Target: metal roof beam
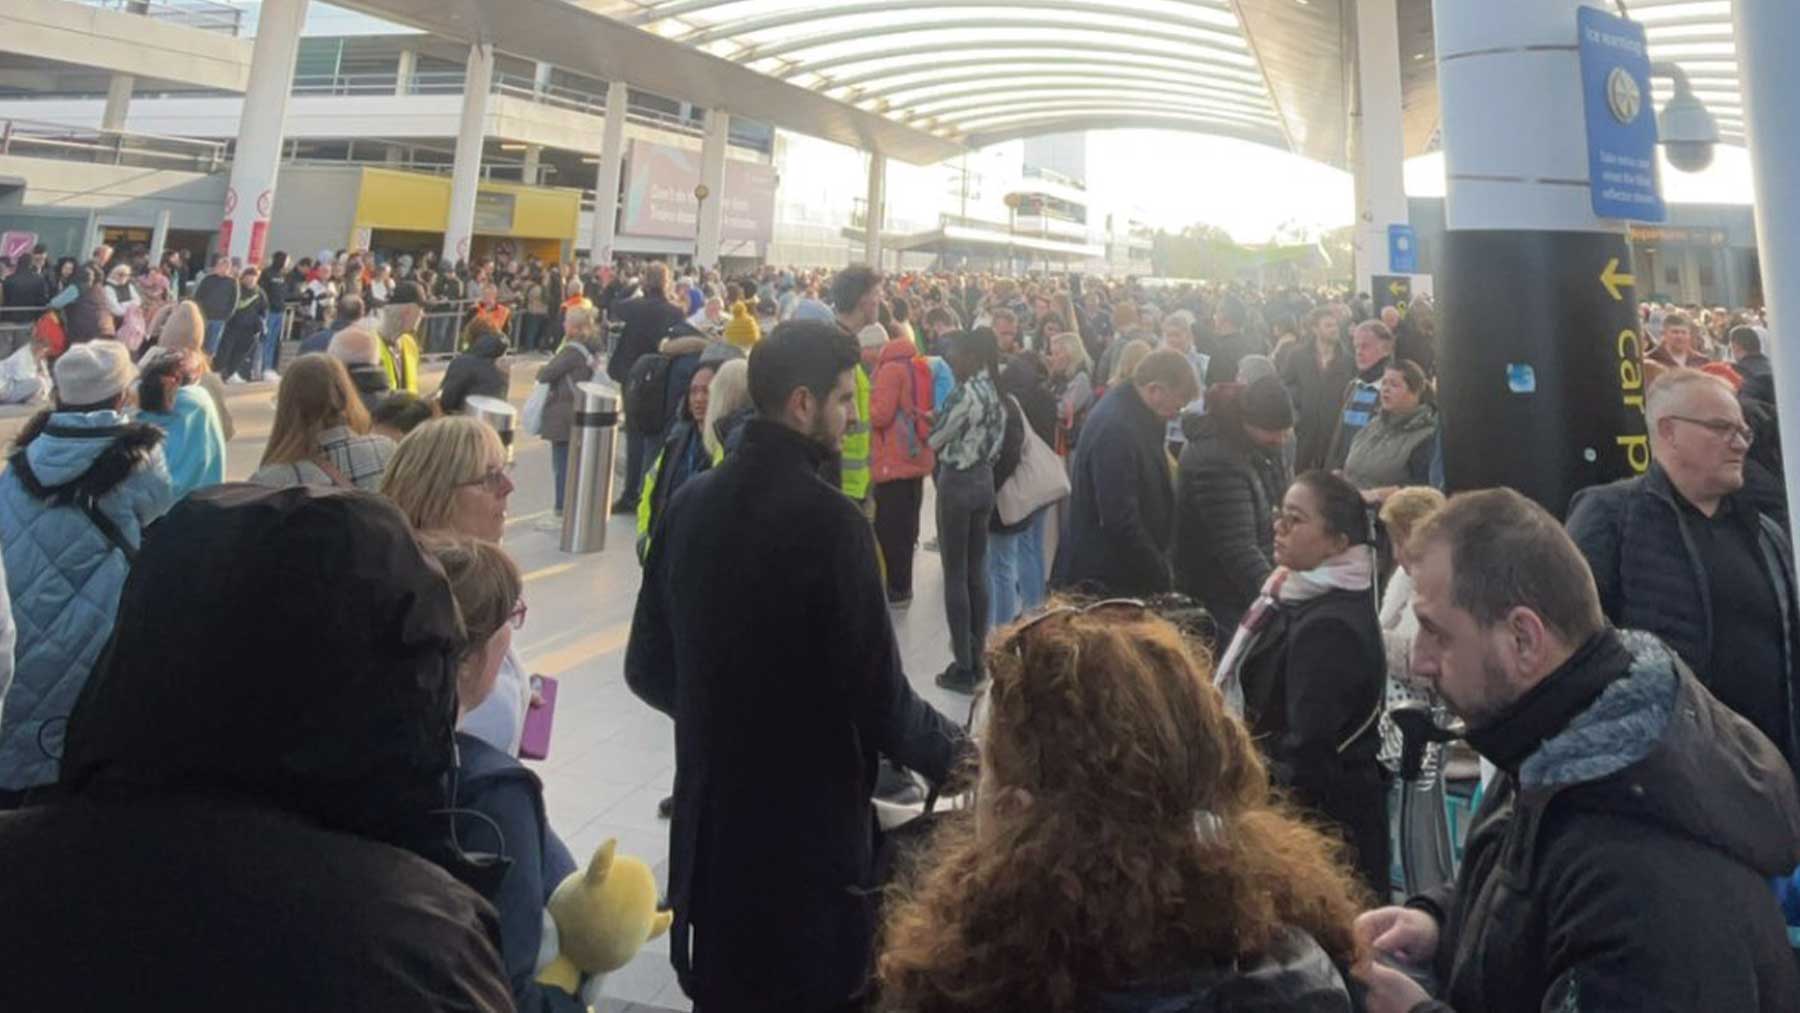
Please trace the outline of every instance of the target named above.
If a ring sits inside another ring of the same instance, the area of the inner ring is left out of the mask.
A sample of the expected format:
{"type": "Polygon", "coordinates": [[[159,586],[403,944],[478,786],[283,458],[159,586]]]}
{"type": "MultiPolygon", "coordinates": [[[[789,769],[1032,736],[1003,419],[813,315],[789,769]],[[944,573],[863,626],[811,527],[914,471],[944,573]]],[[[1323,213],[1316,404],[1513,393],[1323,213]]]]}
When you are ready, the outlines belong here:
{"type": "Polygon", "coordinates": [[[871,98],[884,100],[895,106],[913,105],[954,94],[963,94],[967,85],[1003,86],[1008,80],[1039,79],[1077,83],[1093,81],[1098,78],[1156,86],[1182,87],[1205,91],[1218,96],[1251,99],[1267,99],[1262,88],[1193,75],[1141,73],[1126,65],[1097,62],[1075,65],[1087,68],[1086,72],[1046,69],[1032,69],[1029,64],[1018,64],[1015,69],[1004,69],[1012,65],[975,61],[976,65],[985,68],[983,72],[953,75],[939,79],[929,78],[871,89],[853,87],[859,100],[871,98]],[[909,97],[913,92],[934,92],[917,98],[909,97]]]}
{"type": "MultiPolygon", "coordinates": [[[[1059,26],[1035,26],[1017,19],[981,18],[934,24],[903,23],[802,37],[748,49],[730,57],[737,62],[747,64],[766,59],[784,59],[793,54],[845,44],[912,34],[934,34],[940,36],[978,29],[1009,30],[1059,26]]],[[[1193,59],[1255,71],[1255,62],[1246,45],[1227,45],[1206,40],[1172,37],[1167,31],[1106,25],[1082,25],[1069,30],[1122,38],[1175,43],[1202,52],[1238,58],[1227,60],[1164,50],[1149,50],[1171,59],[1193,59]]],[[[1112,50],[1111,46],[1080,40],[1056,43],[1071,49],[1093,48],[1101,52],[1112,50]]],[[[808,69],[805,63],[797,61],[774,76],[789,77],[808,69]]],[[[999,46],[992,40],[979,40],[978,44],[990,48],[1013,48],[1011,40],[999,46]]]]}
{"type": "MultiPolygon", "coordinates": [[[[1140,101],[1125,98],[1116,100],[1070,100],[1054,102],[1023,102],[1004,105],[976,115],[938,122],[939,125],[959,134],[981,133],[987,127],[1036,116],[1051,116],[1082,112],[1094,114],[1116,111],[1123,113],[1138,111],[1177,111],[1167,104],[1146,100],[1140,101]]],[[[1196,118],[1266,129],[1279,138],[1281,131],[1276,119],[1206,111],[1196,111],[1186,114],[1196,118]]]]}
{"type": "Polygon", "coordinates": [[[968,135],[962,139],[972,148],[980,148],[1026,136],[1084,130],[1129,129],[1160,129],[1234,138],[1285,150],[1284,136],[1276,128],[1252,129],[1240,125],[1181,115],[1164,111],[1142,110],[1110,113],[1079,113],[1071,115],[1055,114],[994,126],[968,135]]]}
{"type": "MultiPolygon", "coordinates": [[[[673,18],[679,18],[736,3],[742,0],[678,0],[674,2],[657,6],[628,18],[627,23],[639,26],[673,18]]],[[[1184,5],[1204,9],[1229,10],[1229,0],[1184,0],[1184,5]]],[[[984,4],[974,5],[993,7],[1010,5],[1007,0],[989,0],[984,4]]],[[[811,13],[818,14],[816,8],[811,13]]]]}
{"type": "Polygon", "coordinates": [[[1254,106],[1219,101],[1216,97],[1194,90],[1137,86],[1121,88],[1100,81],[1084,86],[1062,86],[1035,88],[1010,88],[998,85],[985,89],[972,89],[954,96],[908,106],[896,105],[893,111],[905,113],[900,118],[904,123],[926,119],[944,120],[947,115],[990,107],[998,107],[1016,100],[1042,101],[1054,97],[1079,98],[1086,96],[1100,96],[1118,98],[1164,97],[1190,108],[1215,110],[1226,113],[1264,115],[1271,123],[1276,121],[1275,111],[1265,103],[1254,106]]]}
{"type": "MultiPolygon", "coordinates": [[[[1009,5],[993,0],[867,0],[860,2],[828,5],[812,10],[798,8],[760,17],[724,22],[673,38],[690,45],[699,46],[722,39],[741,40],[758,33],[805,24],[820,24],[838,19],[874,14],[889,15],[940,10],[991,9],[1010,6],[1018,9],[1025,27],[1036,27],[1041,23],[1027,15],[1050,12],[1108,17],[1147,22],[1164,26],[1163,36],[1169,30],[1181,28],[1232,38],[1229,27],[1213,21],[1155,13],[1147,13],[1091,0],[1033,0],[1029,4],[1009,5]]],[[[1049,27],[1088,27],[1080,24],[1042,22],[1049,27]]],[[[935,26],[948,29],[960,26],[961,22],[947,21],[935,26]]]]}
{"type": "MultiPolygon", "coordinates": [[[[1083,62],[1093,62],[1096,57],[1117,55],[1165,60],[1178,65],[1184,61],[1183,56],[1164,51],[1123,45],[1084,49],[1080,44],[1053,40],[1011,40],[1000,46],[989,40],[947,42],[941,40],[885,49],[877,52],[863,52],[842,55],[807,64],[798,64],[779,76],[784,78],[806,73],[820,74],[841,67],[879,60],[907,59],[956,52],[992,52],[997,49],[1012,50],[1044,50],[1069,53],[1087,53],[1081,57],[1083,62]]],[[[1233,72],[1246,83],[1260,84],[1263,78],[1255,69],[1200,60],[1203,65],[1233,72]]],[[[847,84],[850,79],[831,81],[832,86],[847,84]]],[[[916,64],[906,69],[916,72],[919,68],[916,64]]],[[[937,67],[948,65],[934,62],[937,67]]]]}
{"type": "Polygon", "coordinates": [[[1000,76],[1084,76],[1108,74],[1158,81],[1184,81],[1220,90],[1252,96],[1265,93],[1261,82],[1219,75],[1193,66],[1181,67],[1106,60],[1094,56],[1042,57],[1021,56],[996,59],[980,57],[942,61],[922,70],[918,64],[906,64],[835,78],[831,86],[854,88],[860,96],[888,98],[916,90],[990,80],[1000,76]],[[952,76],[937,78],[924,75],[946,72],[952,76]],[[909,80],[893,82],[897,77],[909,80]]]}

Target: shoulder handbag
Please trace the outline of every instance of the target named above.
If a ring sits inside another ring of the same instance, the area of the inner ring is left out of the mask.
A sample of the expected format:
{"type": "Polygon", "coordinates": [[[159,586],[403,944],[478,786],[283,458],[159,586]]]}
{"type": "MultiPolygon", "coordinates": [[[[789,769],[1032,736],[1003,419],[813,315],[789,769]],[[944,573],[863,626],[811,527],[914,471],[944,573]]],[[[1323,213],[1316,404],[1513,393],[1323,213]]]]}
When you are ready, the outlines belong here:
{"type": "Polygon", "coordinates": [[[1024,426],[1023,441],[1019,465],[997,493],[996,506],[1002,523],[1009,526],[1022,522],[1038,510],[1070,495],[1072,487],[1062,460],[1027,422],[1024,426]]]}
{"type": "Polygon", "coordinates": [[[84,496],[77,499],[77,504],[91,522],[109,542],[123,554],[128,565],[134,564],[139,550],[129,542],[115,523],[104,512],[93,499],[84,496]]]}

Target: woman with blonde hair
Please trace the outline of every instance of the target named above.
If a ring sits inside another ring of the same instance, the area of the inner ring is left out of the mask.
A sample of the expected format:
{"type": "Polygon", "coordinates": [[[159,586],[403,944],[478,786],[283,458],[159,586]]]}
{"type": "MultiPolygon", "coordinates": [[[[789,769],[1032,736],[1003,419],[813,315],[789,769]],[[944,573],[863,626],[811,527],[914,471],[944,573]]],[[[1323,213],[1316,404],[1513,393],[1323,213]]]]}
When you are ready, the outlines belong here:
{"type": "Polygon", "coordinates": [[[1268,773],[1244,725],[1227,714],[1200,652],[1172,625],[1137,603],[1112,601],[1085,608],[1057,607],[1018,625],[989,652],[990,687],[973,814],[955,814],[937,833],[892,901],[877,969],[881,1009],[921,1013],[1028,1009],[1040,1013],[1256,1008],[1345,1013],[1351,1009],[1342,974],[1357,958],[1351,927],[1362,897],[1335,844],[1272,797],[1268,773]]]}
{"type": "MultiPolygon", "coordinates": [[[[508,498],[514,487],[509,475],[505,448],[494,428],[473,416],[450,416],[423,423],[402,439],[393,454],[379,491],[398,506],[420,533],[461,536],[498,544],[504,533],[508,498]]],[[[492,693],[462,718],[458,728],[512,757],[518,755],[525,713],[530,699],[529,680],[521,662],[509,647],[492,693]]]]}
{"type": "Polygon", "coordinates": [[[744,424],[755,412],[748,390],[748,363],[746,358],[736,358],[723,362],[711,382],[703,426],[702,438],[709,456],[716,461],[722,459],[726,451],[734,447],[744,424]]]}
{"type": "MultiPolygon", "coordinates": [[[[1412,646],[1420,627],[1413,610],[1413,585],[1410,570],[1413,561],[1407,547],[1414,532],[1447,501],[1443,493],[1429,486],[1406,486],[1391,493],[1380,508],[1379,519],[1388,536],[1397,565],[1384,590],[1379,613],[1387,667],[1386,704],[1381,720],[1382,746],[1379,757],[1388,770],[1398,771],[1402,740],[1388,713],[1396,704],[1415,701],[1422,702],[1441,712],[1444,705],[1427,680],[1415,678],[1412,672],[1412,646]]],[[[1428,750],[1428,770],[1434,770],[1437,747],[1428,750]]]]}
{"type": "Polygon", "coordinates": [[[199,372],[196,384],[210,395],[216,408],[224,438],[228,441],[234,438],[236,429],[227,404],[223,381],[213,369],[211,361],[204,351],[205,321],[199,305],[190,299],[166,305],[151,324],[146,345],[166,348],[179,353],[191,352],[196,354],[199,372]]]}
{"type": "Polygon", "coordinates": [[[1129,382],[1139,364],[1152,350],[1150,344],[1140,338],[1133,337],[1122,342],[1112,370],[1106,381],[1108,390],[1122,382],[1129,382]]]}
{"type": "Polygon", "coordinates": [[[316,353],[297,357],[283,375],[278,388],[275,421],[258,470],[249,481],[266,486],[330,485],[374,491],[381,485],[383,473],[395,451],[395,444],[385,437],[368,435],[371,420],[342,362],[325,355],[316,353]]]}

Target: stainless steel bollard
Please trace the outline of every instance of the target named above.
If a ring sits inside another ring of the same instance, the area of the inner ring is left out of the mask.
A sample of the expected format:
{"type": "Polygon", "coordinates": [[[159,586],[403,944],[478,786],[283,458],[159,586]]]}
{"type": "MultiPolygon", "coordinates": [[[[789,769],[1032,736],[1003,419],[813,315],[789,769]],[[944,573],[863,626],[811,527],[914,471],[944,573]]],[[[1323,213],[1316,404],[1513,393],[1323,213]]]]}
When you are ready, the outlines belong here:
{"type": "Polygon", "coordinates": [[[514,457],[514,439],[517,415],[517,411],[507,400],[481,395],[466,397],[464,413],[484,421],[497,432],[505,449],[505,463],[510,467],[514,457]]]}
{"type": "Polygon", "coordinates": [[[578,383],[565,489],[565,510],[561,543],[561,551],[578,554],[604,550],[614,476],[615,438],[619,420],[620,390],[610,383],[590,382],[578,383]]]}

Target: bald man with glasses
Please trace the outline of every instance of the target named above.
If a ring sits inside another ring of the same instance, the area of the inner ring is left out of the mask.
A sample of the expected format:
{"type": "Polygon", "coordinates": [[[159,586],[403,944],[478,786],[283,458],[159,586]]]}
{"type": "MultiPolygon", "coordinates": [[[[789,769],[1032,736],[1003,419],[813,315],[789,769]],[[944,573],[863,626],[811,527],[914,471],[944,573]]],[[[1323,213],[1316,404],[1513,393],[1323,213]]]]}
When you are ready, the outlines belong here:
{"type": "Polygon", "coordinates": [[[1800,702],[1796,701],[1794,674],[1800,641],[1792,551],[1787,531],[1743,496],[1744,463],[1754,436],[1730,387],[1715,377],[1688,368],[1662,374],[1645,395],[1653,464],[1645,475],[1579,492],[1572,501],[1566,527],[1592,567],[1606,616],[1617,626],[1653,632],[1679,653],[1713,694],[1769,737],[1794,768],[1800,747],[1800,702]]]}

